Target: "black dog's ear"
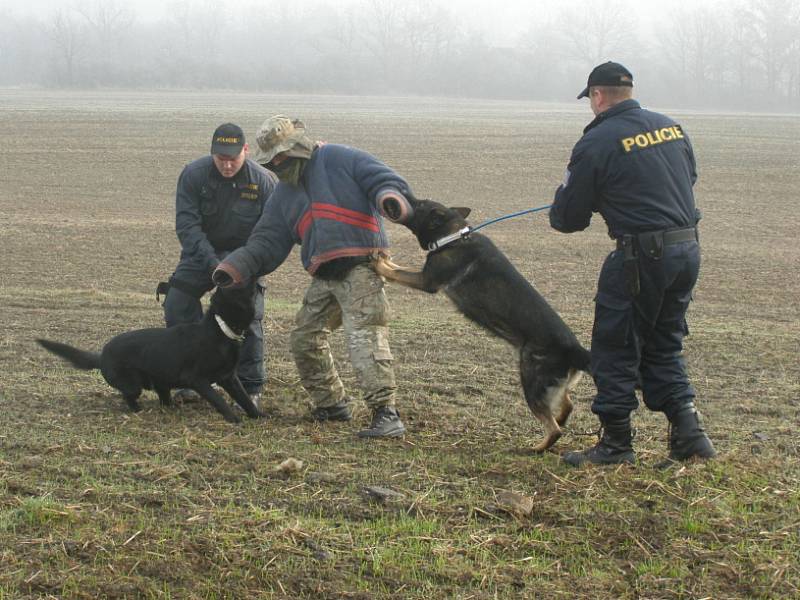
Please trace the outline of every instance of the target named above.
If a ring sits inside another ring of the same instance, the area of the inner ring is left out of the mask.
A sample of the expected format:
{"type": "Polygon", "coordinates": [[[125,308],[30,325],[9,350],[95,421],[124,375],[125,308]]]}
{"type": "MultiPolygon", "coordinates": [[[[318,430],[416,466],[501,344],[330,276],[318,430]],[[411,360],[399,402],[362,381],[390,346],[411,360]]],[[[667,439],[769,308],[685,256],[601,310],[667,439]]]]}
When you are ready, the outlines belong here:
{"type": "Polygon", "coordinates": [[[451,210],[453,210],[457,212],[462,218],[466,219],[469,214],[471,213],[471,209],[467,207],[451,207],[451,210]]]}

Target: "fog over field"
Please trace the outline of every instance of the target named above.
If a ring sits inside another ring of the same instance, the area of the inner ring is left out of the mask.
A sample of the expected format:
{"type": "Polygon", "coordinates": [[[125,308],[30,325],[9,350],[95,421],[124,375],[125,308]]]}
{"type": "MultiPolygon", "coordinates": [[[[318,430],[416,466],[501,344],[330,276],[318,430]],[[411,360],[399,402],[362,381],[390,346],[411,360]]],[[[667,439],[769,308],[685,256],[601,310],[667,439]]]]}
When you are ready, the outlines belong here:
{"type": "Polygon", "coordinates": [[[253,91],[334,94],[456,96],[572,102],[594,64],[611,59],[625,63],[634,74],[638,96],[647,104],[667,107],[800,113],[800,4],[795,0],[682,1],[574,0],[518,0],[490,3],[473,0],[428,1],[416,0],[301,0],[289,3],[272,0],[247,0],[235,3],[218,0],[33,0],[23,3],[1,0],[0,5],[0,86],[61,88],[230,89],[253,91]]]}

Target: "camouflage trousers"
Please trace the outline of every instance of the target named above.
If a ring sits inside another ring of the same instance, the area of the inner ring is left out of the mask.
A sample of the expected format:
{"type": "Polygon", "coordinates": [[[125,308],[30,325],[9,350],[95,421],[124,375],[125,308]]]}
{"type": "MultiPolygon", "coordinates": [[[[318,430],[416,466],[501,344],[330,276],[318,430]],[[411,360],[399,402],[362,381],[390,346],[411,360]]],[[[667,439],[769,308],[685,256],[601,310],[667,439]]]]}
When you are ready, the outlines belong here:
{"type": "Polygon", "coordinates": [[[393,404],[396,385],[388,339],[388,306],[382,278],[367,264],[359,264],[352,269],[342,281],[314,278],[305,295],[302,307],[296,315],[296,326],[291,335],[291,349],[303,384],[316,407],[328,407],[345,402],[345,391],[332,357],[328,340],[331,332],[343,324],[350,358],[366,403],[369,408],[393,404]]]}

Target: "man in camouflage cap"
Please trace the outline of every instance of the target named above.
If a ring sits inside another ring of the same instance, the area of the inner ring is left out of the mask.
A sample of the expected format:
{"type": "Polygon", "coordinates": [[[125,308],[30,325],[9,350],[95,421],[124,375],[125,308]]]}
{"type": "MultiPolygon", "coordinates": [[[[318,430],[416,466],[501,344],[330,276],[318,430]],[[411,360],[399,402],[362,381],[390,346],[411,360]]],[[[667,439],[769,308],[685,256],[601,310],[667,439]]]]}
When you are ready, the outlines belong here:
{"type": "Polygon", "coordinates": [[[343,325],[347,336],[349,354],[367,405],[373,410],[371,425],[357,434],[365,438],[402,436],[406,430],[395,407],[396,386],[388,337],[388,309],[383,280],[370,266],[373,258],[389,251],[382,216],[388,216],[383,204],[391,202],[393,219],[400,222],[410,214],[410,188],[403,178],[375,157],[363,151],[337,144],[322,144],[311,141],[302,122],[279,114],[266,120],[257,134],[258,151],[253,158],[276,173],[280,181],[246,245],[230,254],[218,266],[212,277],[218,286],[235,285],[255,276],[268,274],[282,264],[295,244],[301,244],[301,261],[313,278],[296,318],[296,326],[291,335],[291,347],[302,383],[315,405],[311,416],[318,421],[349,421],[353,413],[333,361],[328,341],[331,330],[343,325]]]}
{"type": "Polygon", "coordinates": [[[253,159],[260,164],[269,164],[276,154],[282,153],[290,157],[309,158],[317,144],[306,135],[305,125],[301,121],[292,119],[283,115],[277,115],[266,120],[262,125],[257,135],[257,142],[258,148],[253,159]]]}

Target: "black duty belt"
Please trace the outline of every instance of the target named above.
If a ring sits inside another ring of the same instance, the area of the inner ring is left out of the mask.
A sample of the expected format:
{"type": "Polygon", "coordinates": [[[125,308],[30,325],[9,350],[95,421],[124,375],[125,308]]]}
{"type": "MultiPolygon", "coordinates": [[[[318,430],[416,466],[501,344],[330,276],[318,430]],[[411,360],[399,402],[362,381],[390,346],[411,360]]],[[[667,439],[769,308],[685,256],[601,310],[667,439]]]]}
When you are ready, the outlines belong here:
{"type": "Polygon", "coordinates": [[[647,257],[648,261],[657,261],[662,258],[664,246],[688,241],[698,240],[696,227],[687,228],[644,232],[637,234],[625,234],[616,239],[617,249],[623,252],[623,270],[628,293],[634,298],[640,294],[640,276],[639,272],[641,257],[647,257]]]}
{"type": "Polygon", "coordinates": [[[619,251],[625,248],[625,240],[633,238],[641,251],[648,255],[660,254],[660,248],[666,245],[689,241],[696,241],[698,238],[696,227],[666,230],[654,231],[622,236],[616,239],[616,246],[619,251]]]}

